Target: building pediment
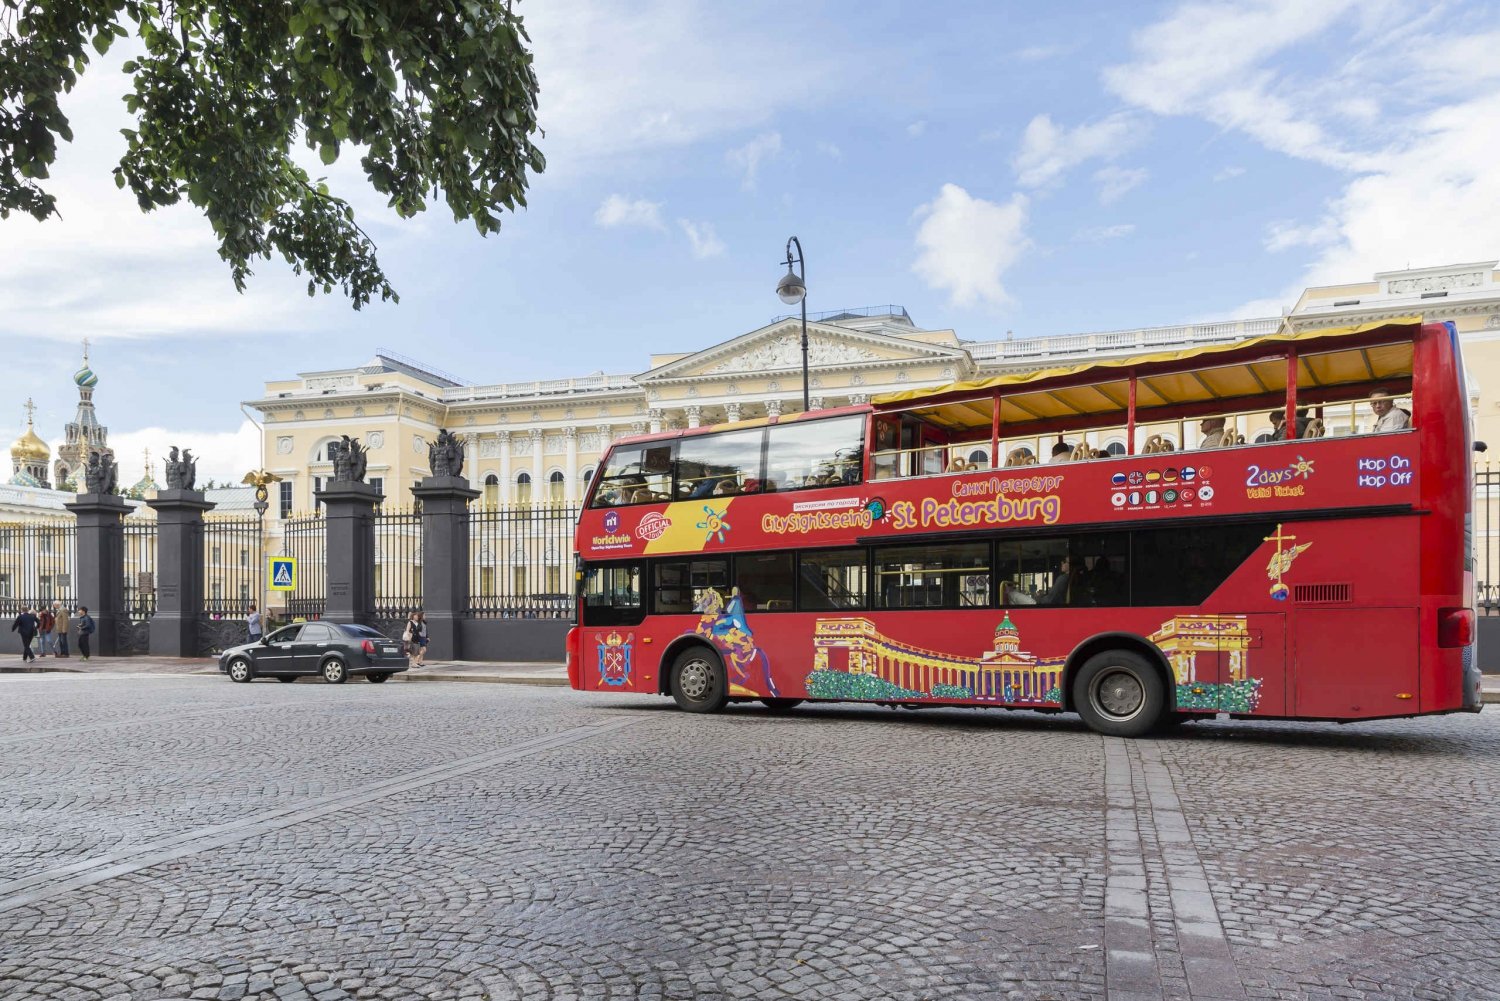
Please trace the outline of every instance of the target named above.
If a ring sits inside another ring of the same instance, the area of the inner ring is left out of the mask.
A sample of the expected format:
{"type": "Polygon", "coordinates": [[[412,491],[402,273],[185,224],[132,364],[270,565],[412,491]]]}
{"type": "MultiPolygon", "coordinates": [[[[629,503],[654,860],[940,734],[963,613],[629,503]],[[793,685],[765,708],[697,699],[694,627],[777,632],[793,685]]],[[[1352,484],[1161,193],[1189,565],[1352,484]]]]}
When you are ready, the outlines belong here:
{"type": "MultiPolygon", "coordinates": [[[[744,375],[801,370],[802,361],[800,321],[779,322],[649,370],[636,378],[638,383],[645,384],[685,380],[726,379],[744,375]]],[[[972,364],[963,349],[910,341],[897,337],[848,329],[834,325],[808,323],[808,367],[820,370],[943,361],[966,369],[972,364]]]]}

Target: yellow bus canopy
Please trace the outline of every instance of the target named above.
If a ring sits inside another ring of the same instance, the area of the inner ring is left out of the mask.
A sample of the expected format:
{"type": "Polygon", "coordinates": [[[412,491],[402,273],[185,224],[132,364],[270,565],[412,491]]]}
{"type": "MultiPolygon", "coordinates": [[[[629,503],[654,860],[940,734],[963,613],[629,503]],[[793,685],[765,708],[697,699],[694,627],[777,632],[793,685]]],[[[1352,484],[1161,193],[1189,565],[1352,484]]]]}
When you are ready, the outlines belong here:
{"type": "Polygon", "coordinates": [[[990,426],[994,390],[1001,390],[1001,423],[1009,424],[1125,411],[1129,396],[1130,369],[1136,371],[1138,409],[1256,396],[1285,391],[1287,371],[1285,352],[1269,352],[1261,357],[1228,361],[1223,356],[1263,346],[1269,349],[1291,343],[1299,344],[1297,382],[1300,395],[1322,387],[1407,378],[1412,374],[1412,339],[1389,343],[1339,346],[1339,340],[1385,328],[1414,327],[1421,322],[1418,316],[1303,333],[1284,332],[1233,342],[953,383],[945,386],[881,394],[872,401],[878,406],[906,403],[901,409],[953,430],[990,426]],[[1079,382],[1087,373],[1098,373],[1097,381],[1079,382]]]}

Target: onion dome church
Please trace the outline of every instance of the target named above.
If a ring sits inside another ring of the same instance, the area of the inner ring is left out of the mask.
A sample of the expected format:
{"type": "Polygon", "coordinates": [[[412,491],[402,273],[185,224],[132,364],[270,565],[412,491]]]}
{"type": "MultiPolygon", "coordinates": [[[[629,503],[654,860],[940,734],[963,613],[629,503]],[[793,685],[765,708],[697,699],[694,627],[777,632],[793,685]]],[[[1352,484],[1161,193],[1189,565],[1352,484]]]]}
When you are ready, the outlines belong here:
{"type": "Polygon", "coordinates": [[[113,461],[114,453],[107,443],[108,429],[99,422],[92,399],[93,393],[98,383],[98,377],[89,366],[88,341],[84,340],[83,366],[74,374],[73,379],[79,393],[79,400],[73,420],[65,425],[65,443],[60,447],[53,469],[58,488],[77,491],[83,488],[83,473],[91,452],[101,452],[113,461]]]}
{"type": "Polygon", "coordinates": [[[48,464],[50,457],[50,448],[35,432],[33,422],[35,405],[29,398],[24,406],[27,411],[27,429],[13,444],[10,451],[13,473],[9,483],[13,485],[48,488],[48,464]]]}

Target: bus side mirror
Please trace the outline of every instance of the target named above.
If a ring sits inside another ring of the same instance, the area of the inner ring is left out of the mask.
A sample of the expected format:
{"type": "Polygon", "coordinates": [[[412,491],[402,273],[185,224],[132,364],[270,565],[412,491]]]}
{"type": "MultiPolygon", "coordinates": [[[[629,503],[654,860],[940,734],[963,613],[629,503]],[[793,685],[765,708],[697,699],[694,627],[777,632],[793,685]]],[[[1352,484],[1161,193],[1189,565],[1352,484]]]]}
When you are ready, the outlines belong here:
{"type": "Polygon", "coordinates": [[[1473,444],[1473,450],[1478,453],[1482,453],[1487,452],[1487,446],[1485,442],[1476,440],[1473,444]]]}

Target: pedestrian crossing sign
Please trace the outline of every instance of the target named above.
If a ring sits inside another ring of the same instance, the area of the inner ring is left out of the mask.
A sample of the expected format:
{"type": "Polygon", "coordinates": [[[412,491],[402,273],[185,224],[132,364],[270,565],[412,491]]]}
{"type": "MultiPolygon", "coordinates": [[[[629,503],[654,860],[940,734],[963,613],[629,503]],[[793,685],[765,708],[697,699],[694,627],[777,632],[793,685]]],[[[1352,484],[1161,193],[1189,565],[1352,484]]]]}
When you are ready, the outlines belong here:
{"type": "Polygon", "coordinates": [[[297,573],[297,560],[293,557],[277,556],[269,558],[269,586],[271,590],[284,591],[292,591],[296,589],[297,573]]]}

